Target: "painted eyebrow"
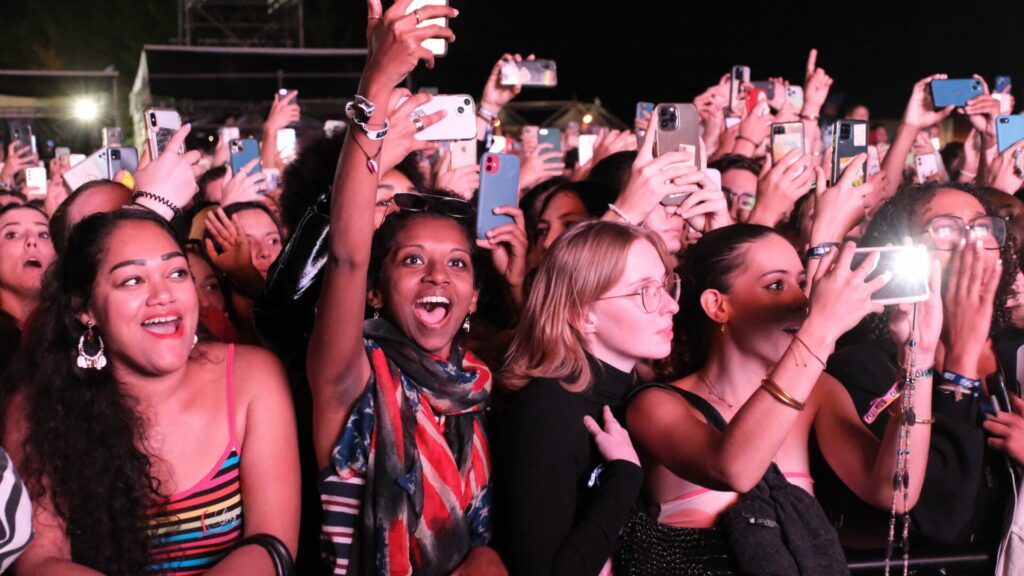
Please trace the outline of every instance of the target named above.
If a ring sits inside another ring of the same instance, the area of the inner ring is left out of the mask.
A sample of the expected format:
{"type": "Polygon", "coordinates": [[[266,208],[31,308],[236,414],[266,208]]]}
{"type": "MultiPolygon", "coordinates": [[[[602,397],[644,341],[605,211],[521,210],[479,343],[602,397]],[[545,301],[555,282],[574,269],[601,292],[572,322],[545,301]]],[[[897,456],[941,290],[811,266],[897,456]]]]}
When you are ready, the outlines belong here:
{"type": "MultiPolygon", "coordinates": [[[[112,272],[120,268],[128,266],[143,266],[146,264],[146,260],[142,259],[135,259],[131,260],[126,260],[113,265],[108,272],[112,272]]],[[[167,261],[178,257],[185,258],[184,254],[178,251],[163,254],[160,258],[161,261],[167,261]]]]}
{"type": "Polygon", "coordinates": [[[395,186],[391,184],[381,183],[379,183],[377,187],[379,189],[383,189],[391,191],[395,191],[395,186]]]}
{"type": "Polygon", "coordinates": [[[760,276],[759,278],[763,278],[770,275],[775,274],[788,274],[788,271],[783,269],[775,269],[777,270],[772,270],[765,273],[760,276]]]}

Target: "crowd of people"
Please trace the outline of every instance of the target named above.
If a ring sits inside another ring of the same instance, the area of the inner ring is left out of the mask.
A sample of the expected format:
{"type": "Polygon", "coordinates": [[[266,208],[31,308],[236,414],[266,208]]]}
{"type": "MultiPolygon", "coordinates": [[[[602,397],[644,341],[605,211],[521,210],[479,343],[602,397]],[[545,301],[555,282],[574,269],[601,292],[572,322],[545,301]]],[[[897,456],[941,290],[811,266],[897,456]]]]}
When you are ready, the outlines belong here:
{"type": "MultiPolygon", "coordinates": [[[[1024,574],[1024,517],[1014,509],[1024,454],[1024,404],[1019,395],[1024,318],[1022,141],[999,151],[995,129],[1003,95],[984,89],[963,107],[936,108],[928,87],[939,74],[915,82],[897,130],[871,125],[874,158],[858,154],[832,179],[830,124],[821,114],[833,80],[810,51],[800,104],[786,97],[789,82],[776,78],[767,114],[733,104],[731,73],[694,98],[700,126],[700,150],[660,150],[651,114],[639,114],[634,130],[596,129],[592,157],[581,164],[567,136],[560,151],[507,128],[504,142],[519,155],[518,204],[493,208],[507,223],[478,233],[479,164],[452,168],[449,151],[416,136],[445,116],[413,113],[432,99],[402,87],[416,67],[442,65],[421,43],[440,39],[459,49],[451,28],[422,22],[459,16],[454,8],[368,1],[367,59],[345,129],[305,137],[296,158],[281,158],[274,135],[302,116],[293,94],[274,98],[258,158],[233,174],[222,142],[213,154],[186,149],[186,123],[157,155],[147,146],[131,179],[94,180],[70,191],[61,176],[71,166],[53,158],[47,190],[25,190],[16,175],[41,162],[33,151],[12,140],[0,176],[0,345],[3,496],[0,567],[19,575],[251,574],[490,575],[847,574],[856,551],[874,551],[895,572],[920,555],[943,550],[981,559],[971,564],[932,562],[936,574],[1024,574]],[[861,259],[857,247],[925,246],[927,295],[916,302],[879,302],[893,270],[878,275],[879,250],[861,259]],[[802,123],[803,149],[773,155],[770,133],[780,123],[802,123]],[[971,133],[938,149],[931,139],[954,114],[966,118],[971,133]],[[924,178],[908,158],[940,155],[944,165],[924,178]],[[249,170],[257,164],[283,171],[277,188],[249,170]]],[[[507,53],[496,63],[476,104],[477,153],[488,150],[502,111],[522,88],[501,83],[501,67],[533,58],[507,53]]],[[[870,109],[858,104],[845,117],[869,120],[870,109]]]]}

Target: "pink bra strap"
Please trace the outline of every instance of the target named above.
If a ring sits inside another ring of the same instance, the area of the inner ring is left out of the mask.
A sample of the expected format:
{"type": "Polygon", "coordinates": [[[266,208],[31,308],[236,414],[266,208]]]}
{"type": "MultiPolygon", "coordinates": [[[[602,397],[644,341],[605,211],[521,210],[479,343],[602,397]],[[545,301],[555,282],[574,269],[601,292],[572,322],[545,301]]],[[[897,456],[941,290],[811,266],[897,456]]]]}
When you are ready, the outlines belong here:
{"type": "Polygon", "coordinates": [[[237,439],[235,428],[235,417],[233,391],[234,369],[234,360],[235,344],[227,344],[226,388],[227,392],[227,421],[229,436],[229,442],[231,446],[240,449],[237,439]]]}

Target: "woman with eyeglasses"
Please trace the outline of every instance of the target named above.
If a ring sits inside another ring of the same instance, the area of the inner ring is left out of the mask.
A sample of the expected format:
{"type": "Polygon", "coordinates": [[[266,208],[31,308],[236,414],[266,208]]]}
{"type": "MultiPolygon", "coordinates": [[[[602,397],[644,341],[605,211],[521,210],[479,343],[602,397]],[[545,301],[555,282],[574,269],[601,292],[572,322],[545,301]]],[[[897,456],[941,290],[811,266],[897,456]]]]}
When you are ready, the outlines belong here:
{"type": "MultiPolygon", "coordinates": [[[[878,246],[898,243],[905,235],[926,246],[942,267],[943,324],[935,355],[932,437],[928,452],[928,465],[919,502],[912,512],[914,538],[922,545],[971,545],[974,550],[993,551],[1001,536],[1003,513],[1012,489],[1003,453],[1014,433],[1005,420],[1021,417],[1011,414],[991,418],[993,398],[1005,407],[1014,403],[1007,397],[1019,392],[1016,375],[1005,368],[1016,363],[1017,350],[1023,342],[999,341],[1009,321],[1007,304],[1018,268],[1013,245],[1005,221],[997,217],[982,193],[972,187],[947,183],[904,188],[882,206],[866,231],[863,244],[878,246]],[[971,271],[979,265],[984,272],[971,271]]],[[[843,384],[860,414],[889,388],[899,370],[898,351],[891,341],[878,337],[886,326],[907,321],[903,313],[891,308],[869,320],[876,338],[838,351],[829,364],[829,373],[843,384]]],[[[857,498],[834,484],[828,466],[819,466],[824,507],[844,519],[841,534],[844,541],[862,547],[883,545],[888,517],[866,509],[857,498]]],[[[884,412],[869,428],[879,438],[892,418],[884,412]]]]}
{"type": "Polygon", "coordinates": [[[639,361],[667,357],[672,345],[672,317],[678,309],[679,281],[668,265],[670,258],[659,236],[649,230],[613,222],[599,221],[581,223],[558,237],[539,269],[507,357],[500,384],[514,395],[502,415],[497,462],[502,554],[512,574],[598,575],[609,562],[618,533],[625,524],[641,486],[643,474],[627,433],[619,424],[627,392],[634,383],[634,368],[639,361]]]}
{"type": "MultiPolygon", "coordinates": [[[[424,6],[407,15],[409,0],[400,0],[383,12],[379,2],[369,2],[368,36],[370,51],[354,104],[348,110],[351,123],[341,152],[331,198],[327,256],[307,363],[312,398],[313,444],[320,475],[324,535],[334,574],[505,574],[500,558],[490,547],[490,460],[484,419],[492,383],[490,370],[455,341],[475,309],[478,296],[474,258],[476,250],[468,203],[434,195],[419,196],[420,205],[388,214],[375,232],[375,193],[380,183],[380,155],[392,141],[383,141],[396,87],[424,58],[431,64],[434,58],[418,45],[429,36],[455,40],[449,28],[414,26],[420,18],[455,18],[458,12],[448,6],[424,6]],[[370,319],[363,321],[367,304],[372,310],[370,319]]],[[[419,117],[417,130],[435,123],[444,113],[419,117]]]]}
{"type": "MultiPolygon", "coordinates": [[[[768,227],[740,223],[710,232],[688,249],[681,268],[684,357],[688,375],[670,384],[648,384],[633,393],[627,411],[627,426],[645,463],[648,508],[632,519],[623,539],[617,574],[672,574],[793,573],[846,574],[846,561],[837,537],[813,496],[817,491],[809,464],[811,436],[844,483],[870,505],[888,510],[893,502],[893,481],[899,437],[897,419],[893,419],[881,441],[870,434],[840,384],[822,372],[838,338],[869,313],[882,310],[869,297],[889,280],[886,274],[867,280],[878,259],[874,256],[853,269],[853,243],[824,254],[807,298],[805,266],[788,241],[768,227]],[[756,543],[741,527],[753,501],[760,507],[754,517],[768,516],[756,543]]],[[[911,402],[918,421],[909,443],[911,453],[907,498],[895,500],[897,512],[914,505],[923,481],[931,414],[928,375],[922,374],[911,402]]],[[[937,333],[938,294],[922,307],[918,325],[916,367],[929,369],[937,333]]],[[[905,340],[909,333],[893,336],[905,340]]]]}

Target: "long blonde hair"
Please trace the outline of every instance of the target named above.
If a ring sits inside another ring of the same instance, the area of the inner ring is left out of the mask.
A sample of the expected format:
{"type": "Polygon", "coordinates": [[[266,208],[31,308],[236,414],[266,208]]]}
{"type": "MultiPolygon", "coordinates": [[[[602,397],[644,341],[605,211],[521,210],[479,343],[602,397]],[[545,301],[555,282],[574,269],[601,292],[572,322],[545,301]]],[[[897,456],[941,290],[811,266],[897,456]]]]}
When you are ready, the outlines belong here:
{"type": "Polygon", "coordinates": [[[583,390],[589,383],[590,376],[584,350],[585,342],[582,327],[585,308],[612,288],[625,271],[629,249],[636,240],[645,240],[655,247],[667,269],[671,268],[669,256],[662,240],[656,233],[634,226],[607,221],[592,221],[579,224],[559,237],[548,252],[538,272],[510,347],[499,383],[505,390],[520,390],[533,378],[556,378],[573,391],[583,390]]]}

